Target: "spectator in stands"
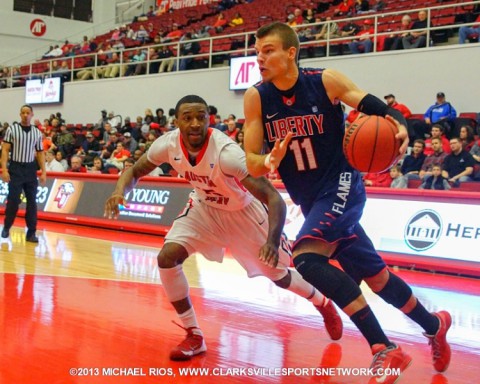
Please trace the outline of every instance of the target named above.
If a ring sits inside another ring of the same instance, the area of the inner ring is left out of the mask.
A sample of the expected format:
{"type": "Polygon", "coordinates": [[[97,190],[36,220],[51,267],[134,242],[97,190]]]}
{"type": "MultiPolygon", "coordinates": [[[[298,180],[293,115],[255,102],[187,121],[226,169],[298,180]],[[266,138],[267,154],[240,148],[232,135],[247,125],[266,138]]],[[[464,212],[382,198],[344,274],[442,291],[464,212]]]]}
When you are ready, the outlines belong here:
{"type": "Polygon", "coordinates": [[[452,189],[446,178],[442,174],[442,167],[439,163],[432,166],[432,171],[431,175],[425,177],[424,181],[419,187],[419,189],[442,190],[447,190],[452,189]]]}
{"type": "Polygon", "coordinates": [[[119,27],[116,27],[112,33],[110,40],[112,43],[113,44],[118,41],[122,38],[121,32],[119,27]]]}
{"type": "Polygon", "coordinates": [[[134,153],[137,148],[138,148],[138,144],[137,142],[132,136],[130,132],[125,132],[123,135],[124,139],[123,144],[124,142],[124,148],[130,152],[130,154],[134,153]]]}
{"type": "Polygon", "coordinates": [[[441,141],[442,145],[442,150],[447,154],[451,153],[450,143],[448,139],[444,135],[444,130],[443,126],[438,124],[434,124],[431,129],[431,137],[425,141],[425,146],[424,155],[428,156],[434,153],[434,149],[432,143],[433,138],[437,138],[441,141]]]}
{"type": "Polygon", "coordinates": [[[81,151],[77,154],[82,155],[85,165],[89,165],[93,163],[93,159],[98,156],[101,152],[101,147],[99,142],[91,132],[88,132],[85,137],[85,141],[81,144],[81,151]]]}
{"type": "Polygon", "coordinates": [[[45,153],[46,165],[45,165],[47,173],[48,172],[65,172],[65,170],[63,166],[60,162],[56,160],[55,156],[55,152],[52,150],[47,150],[45,153]]]}
{"type": "Polygon", "coordinates": [[[480,140],[477,140],[477,141],[474,145],[470,151],[470,153],[478,165],[479,163],[480,165],[480,140]]]}
{"type": "Polygon", "coordinates": [[[234,27],[233,28],[244,24],[244,21],[240,13],[238,12],[236,12],[233,17],[228,24],[230,27],[234,27]]]}
{"type": "Polygon", "coordinates": [[[473,40],[473,36],[476,36],[477,43],[478,42],[480,34],[480,16],[479,14],[476,20],[475,19],[476,24],[475,25],[467,26],[463,26],[459,28],[459,44],[463,44],[465,43],[467,39],[471,42],[473,40]]]}
{"type": "Polygon", "coordinates": [[[237,134],[237,133],[240,129],[236,126],[236,123],[234,119],[229,119],[227,122],[227,130],[224,132],[234,141],[237,134]]]}
{"type": "Polygon", "coordinates": [[[322,18],[321,21],[325,21],[325,22],[322,26],[320,32],[314,36],[316,40],[326,39],[330,39],[335,38],[340,36],[340,31],[339,27],[337,23],[333,21],[331,17],[326,17],[328,18],[322,18]]]}
{"type": "Polygon", "coordinates": [[[337,17],[342,16],[346,17],[347,16],[351,16],[354,8],[354,4],[353,0],[343,0],[341,4],[334,11],[334,16],[337,17]]]}
{"type": "Polygon", "coordinates": [[[133,138],[138,142],[140,142],[142,139],[142,134],[141,130],[143,125],[143,118],[140,116],[138,116],[137,115],[135,124],[133,125],[131,130],[130,133],[131,133],[133,138]]]}
{"type": "Polygon", "coordinates": [[[347,127],[351,124],[359,117],[363,114],[362,113],[356,109],[351,109],[349,113],[347,115],[345,121],[345,123],[347,127]]]}
{"type": "Polygon", "coordinates": [[[60,125],[60,132],[57,133],[54,140],[54,143],[60,153],[61,152],[64,158],[69,158],[73,153],[74,149],[74,145],[75,139],[71,132],[68,131],[66,125],[60,125]]]}
{"type": "Polygon", "coordinates": [[[138,161],[140,158],[144,153],[145,152],[140,149],[138,149],[134,151],[133,155],[133,159],[136,161],[138,161]]]}
{"type": "Polygon", "coordinates": [[[100,157],[105,160],[110,158],[112,153],[116,148],[118,140],[119,142],[119,137],[116,130],[112,128],[110,131],[109,138],[105,145],[104,146],[101,152],[100,157]]]}
{"type": "Polygon", "coordinates": [[[407,177],[402,174],[400,164],[399,166],[398,164],[391,167],[389,172],[392,179],[392,181],[390,185],[390,188],[399,189],[403,189],[408,187],[408,181],[407,177]]]}
{"type": "Polygon", "coordinates": [[[293,12],[296,25],[300,25],[304,24],[304,21],[302,11],[300,8],[295,8],[294,13],[293,12]]]}
{"type": "Polygon", "coordinates": [[[153,121],[158,124],[162,128],[166,127],[167,123],[167,118],[164,114],[164,110],[161,108],[157,108],[155,112],[155,115],[153,121]]]}
{"type": "MultiPolygon", "coordinates": [[[[123,173],[133,166],[135,164],[135,160],[132,158],[127,158],[124,162],[124,166],[121,172],[119,173],[123,173]]],[[[148,175],[151,176],[151,174],[148,175]]]]}
{"type": "Polygon", "coordinates": [[[223,132],[225,132],[227,129],[227,125],[223,122],[222,121],[221,116],[218,114],[216,114],[215,117],[215,121],[213,127],[223,132]]]}
{"type": "Polygon", "coordinates": [[[410,155],[405,156],[402,163],[401,170],[402,174],[406,176],[408,180],[413,179],[420,179],[419,173],[426,157],[424,153],[425,144],[424,140],[418,139],[414,141],[414,142],[412,151],[410,155]]]}
{"type": "Polygon", "coordinates": [[[154,27],[153,23],[148,23],[146,30],[148,34],[148,38],[147,38],[146,42],[153,42],[156,36],[157,36],[157,32],[154,27]]]}
{"type": "Polygon", "coordinates": [[[297,23],[296,23],[294,14],[291,13],[287,15],[287,17],[286,24],[290,26],[290,27],[294,27],[297,26],[297,23]]]}
{"type": "Polygon", "coordinates": [[[444,160],[444,164],[442,174],[455,187],[459,186],[461,182],[465,182],[472,181],[473,168],[475,164],[475,160],[471,154],[463,150],[461,142],[459,138],[455,137],[450,139],[450,145],[452,153],[446,156],[444,160]]]}
{"type": "Polygon", "coordinates": [[[243,129],[239,129],[236,134],[235,139],[236,143],[243,149],[244,149],[244,133],[243,129]]]}
{"type": "Polygon", "coordinates": [[[389,94],[383,97],[385,99],[388,106],[399,111],[406,119],[410,118],[412,114],[409,108],[403,104],[397,102],[394,95],[393,94],[389,94]]]}
{"type": "Polygon", "coordinates": [[[383,10],[386,6],[385,2],[381,0],[375,0],[375,4],[372,5],[371,10],[375,12],[379,12],[383,10]]]}
{"type": "MultiPolygon", "coordinates": [[[[196,41],[192,40],[192,36],[190,32],[187,32],[181,39],[180,52],[181,56],[190,56],[198,54],[200,51],[200,44],[196,41]]],[[[189,65],[193,62],[194,59],[190,57],[185,57],[181,59],[180,58],[179,69],[181,71],[189,69],[189,65]]]]}
{"type": "Polygon", "coordinates": [[[61,57],[63,54],[63,52],[59,45],[55,45],[52,50],[51,50],[45,54],[44,55],[42,58],[46,58],[61,57]]]}
{"type": "MultiPolygon", "coordinates": [[[[217,18],[213,25],[212,25],[209,27],[215,29],[217,33],[222,32],[228,24],[228,22],[223,12],[220,12],[217,16],[217,18]]],[[[207,30],[209,29],[207,25],[207,30]]]]}
{"type": "Polygon", "coordinates": [[[121,122],[121,116],[119,115],[115,115],[114,111],[110,111],[108,114],[108,122],[111,126],[111,127],[116,129],[120,128],[121,122]]]}
{"type": "Polygon", "coordinates": [[[464,125],[460,128],[459,137],[461,141],[462,145],[462,146],[465,151],[470,152],[475,143],[475,137],[473,128],[469,125],[464,125]]]}
{"type": "Polygon", "coordinates": [[[390,176],[390,172],[391,171],[387,170],[379,173],[368,173],[363,176],[364,185],[366,186],[375,187],[384,187],[388,188],[390,187],[392,182],[392,177],[390,176]]]}
{"type": "Polygon", "coordinates": [[[172,130],[176,129],[175,122],[175,110],[174,108],[170,108],[168,114],[167,122],[169,131],[170,130],[172,130]]]}
{"type": "Polygon", "coordinates": [[[63,53],[63,56],[68,57],[73,56],[75,55],[73,50],[75,46],[72,44],[67,40],[65,40],[65,41],[61,48],[63,53]]]}
{"type": "Polygon", "coordinates": [[[90,173],[103,174],[107,174],[109,173],[107,169],[106,169],[102,160],[100,157],[96,156],[93,160],[93,164],[91,167],[87,167],[87,172],[90,173]]]}
{"type": "Polygon", "coordinates": [[[120,59],[117,53],[113,52],[111,56],[111,59],[108,60],[108,64],[103,68],[102,74],[104,78],[114,78],[118,76],[120,72],[120,59]]]}
{"type": "Polygon", "coordinates": [[[450,104],[452,103],[446,101],[444,92],[438,92],[436,96],[436,101],[434,105],[430,106],[427,110],[424,115],[424,120],[427,125],[430,126],[433,124],[439,124],[443,126],[446,135],[449,139],[453,132],[455,121],[457,114],[456,109],[450,104]]]}
{"type": "Polygon", "coordinates": [[[126,117],[125,117],[123,125],[120,129],[119,131],[121,134],[125,134],[127,132],[131,133],[132,129],[131,122],[131,120],[129,116],[128,116],[126,117]]]}
{"type": "Polygon", "coordinates": [[[171,72],[173,69],[175,61],[174,60],[174,55],[173,53],[167,45],[163,45],[158,52],[158,59],[162,60],[160,64],[158,72],[160,73],[165,72],[171,72]]]}
{"type": "Polygon", "coordinates": [[[142,44],[147,43],[149,40],[149,32],[146,30],[144,25],[140,25],[138,30],[135,32],[134,39],[142,44]]]}
{"type": "Polygon", "coordinates": [[[140,75],[145,73],[146,65],[145,61],[147,57],[147,51],[143,49],[139,49],[134,51],[128,61],[128,64],[124,66],[124,76],[140,75]]]}
{"type": "Polygon", "coordinates": [[[66,82],[70,80],[70,69],[66,60],[62,60],[60,66],[57,65],[54,71],[52,71],[52,77],[60,77],[62,81],[62,82],[66,82]]]}
{"type": "MultiPolygon", "coordinates": [[[[411,27],[413,31],[407,34],[407,36],[403,37],[402,42],[404,49],[411,49],[415,48],[426,47],[427,31],[428,24],[427,15],[427,11],[421,9],[418,13],[418,20],[414,21],[411,27]]],[[[432,26],[430,22],[430,27],[432,26]]]]}
{"type": "Polygon", "coordinates": [[[178,24],[174,23],[172,26],[172,30],[162,39],[162,42],[167,42],[176,41],[180,39],[182,37],[183,33],[179,28],[178,24]]]}
{"type": "Polygon", "coordinates": [[[122,170],[124,166],[124,161],[127,159],[131,156],[130,152],[126,149],[125,149],[124,145],[121,141],[117,141],[116,146],[116,147],[111,154],[110,158],[106,161],[105,167],[108,169],[111,165],[112,166],[116,167],[118,170],[122,170]]]}
{"type": "Polygon", "coordinates": [[[357,0],[355,1],[354,10],[355,14],[359,15],[370,12],[370,5],[368,0],[357,0]]]}
{"type": "Polygon", "coordinates": [[[341,27],[340,32],[340,36],[344,37],[353,36],[357,35],[361,30],[362,28],[358,25],[352,21],[348,21],[345,25],[341,27]]]}
{"type": "Polygon", "coordinates": [[[151,128],[151,125],[153,121],[153,115],[150,115],[146,114],[140,132],[141,130],[141,135],[143,139],[143,141],[146,141],[150,132],[151,128]]]}
{"type": "Polygon", "coordinates": [[[316,17],[313,8],[308,8],[304,13],[304,23],[315,23],[316,21],[316,17]]]}
{"type": "Polygon", "coordinates": [[[63,152],[58,151],[55,153],[55,157],[58,162],[62,165],[65,171],[69,168],[67,160],[64,157],[62,153],[63,152]]]}
{"type": "Polygon", "coordinates": [[[404,15],[401,20],[401,24],[397,31],[398,33],[393,33],[385,38],[383,50],[386,51],[403,49],[403,38],[407,37],[410,32],[404,32],[411,29],[412,22],[410,15],[404,15]]]}
{"type": "Polygon", "coordinates": [[[112,125],[107,121],[108,122],[104,123],[104,129],[103,134],[100,139],[100,144],[104,145],[110,140],[110,136],[112,133],[116,133],[116,129],[112,127],[112,125]]]}
{"type": "Polygon", "coordinates": [[[86,167],[84,166],[83,165],[82,157],[75,155],[71,157],[71,166],[67,171],[69,172],[86,173],[87,171],[86,167]]]}
{"type": "Polygon", "coordinates": [[[374,29],[372,21],[366,18],[363,23],[363,29],[355,35],[359,38],[349,42],[348,44],[350,51],[354,54],[358,54],[362,52],[367,53],[371,52],[373,48],[373,44],[372,37],[374,33],[374,29]]]}
{"type": "Polygon", "coordinates": [[[442,165],[447,154],[447,153],[443,151],[442,145],[442,141],[440,137],[434,137],[430,139],[431,141],[431,148],[433,152],[425,158],[421,169],[419,175],[420,179],[426,179],[424,178],[432,175],[433,165],[442,165]]]}

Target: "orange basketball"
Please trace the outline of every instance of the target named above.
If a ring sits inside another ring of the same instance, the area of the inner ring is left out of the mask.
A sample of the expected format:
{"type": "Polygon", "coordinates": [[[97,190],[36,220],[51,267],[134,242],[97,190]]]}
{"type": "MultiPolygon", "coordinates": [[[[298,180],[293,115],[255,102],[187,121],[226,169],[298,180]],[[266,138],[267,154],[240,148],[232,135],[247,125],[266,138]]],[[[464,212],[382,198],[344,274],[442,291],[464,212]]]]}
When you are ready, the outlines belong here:
{"type": "Polygon", "coordinates": [[[383,117],[377,116],[360,115],[347,129],[343,141],[343,151],[349,163],[355,168],[361,172],[376,173],[382,172],[392,166],[396,161],[399,155],[399,149],[402,142],[394,137],[398,132],[398,127],[383,117]]]}

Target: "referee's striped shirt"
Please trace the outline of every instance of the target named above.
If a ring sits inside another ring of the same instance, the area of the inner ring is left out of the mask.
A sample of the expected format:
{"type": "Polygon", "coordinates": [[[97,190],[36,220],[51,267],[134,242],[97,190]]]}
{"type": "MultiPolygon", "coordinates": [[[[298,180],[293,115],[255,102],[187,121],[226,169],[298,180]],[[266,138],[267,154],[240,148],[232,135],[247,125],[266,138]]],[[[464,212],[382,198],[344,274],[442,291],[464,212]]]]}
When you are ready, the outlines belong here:
{"type": "Polygon", "coordinates": [[[23,163],[30,163],[35,161],[37,151],[43,151],[43,139],[41,131],[33,125],[28,128],[24,128],[18,123],[13,123],[6,131],[3,141],[11,144],[11,161],[23,163]]]}

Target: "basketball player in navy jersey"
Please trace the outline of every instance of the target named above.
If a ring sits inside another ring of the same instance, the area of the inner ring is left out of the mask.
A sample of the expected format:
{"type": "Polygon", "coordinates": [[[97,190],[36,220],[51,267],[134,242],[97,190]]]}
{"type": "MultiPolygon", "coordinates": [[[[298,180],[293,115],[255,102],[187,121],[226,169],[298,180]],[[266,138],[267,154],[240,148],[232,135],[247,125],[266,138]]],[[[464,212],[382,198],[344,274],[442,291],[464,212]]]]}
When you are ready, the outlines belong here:
{"type": "Polygon", "coordinates": [[[301,207],[305,220],[293,246],[294,265],[304,278],[337,304],[352,320],[369,343],[374,356],[372,366],[375,373],[374,382],[392,383],[399,377],[394,375],[385,377],[380,368],[399,368],[403,371],[411,363],[411,357],[387,338],[361,292],[359,285],[362,279],[384,300],[399,309],[423,328],[431,346],[434,368],[441,372],[447,369],[450,359],[450,348],[446,340],[446,334],[451,324],[451,315],[447,312],[429,313],[413,294],[411,288],[402,280],[390,272],[359,223],[366,198],[360,174],[348,164],[342,150],[344,128],[341,101],[365,114],[383,116],[395,123],[400,130],[396,137],[402,140],[401,155],[407,149],[408,141],[405,119],[399,112],[389,107],[376,97],[361,90],[343,74],[330,69],[307,69],[298,67],[299,40],[293,29],[281,22],[261,27],[257,32],[255,46],[262,82],[247,90],[244,98],[245,128],[245,146],[248,172],[254,176],[260,176],[272,170],[277,169],[293,201],[301,207]],[[264,139],[272,151],[266,155],[262,154],[264,139]],[[344,271],[331,264],[329,259],[337,259],[344,271]]]}

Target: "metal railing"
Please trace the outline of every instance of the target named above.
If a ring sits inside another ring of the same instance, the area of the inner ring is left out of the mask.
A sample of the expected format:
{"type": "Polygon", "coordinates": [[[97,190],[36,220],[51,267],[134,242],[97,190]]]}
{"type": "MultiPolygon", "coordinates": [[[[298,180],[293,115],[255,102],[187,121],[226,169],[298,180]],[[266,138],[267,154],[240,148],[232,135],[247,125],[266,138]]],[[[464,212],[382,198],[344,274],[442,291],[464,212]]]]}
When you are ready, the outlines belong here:
{"type": "MultiPolygon", "coordinates": [[[[233,56],[246,56],[255,54],[252,42],[254,38],[255,30],[241,33],[222,35],[218,35],[206,38],[152,45],[145,44],[126,49],[76,55],[69,57],[58,57],[34,62],[18,67],[10,67],[8,75],[0,78],[5,84],[5,88],[20,86],[28,79],[43,78],[61,76],[67,81],[79,80],[79,71],[91,71],[90,78],[97,79],[103,76],[108,65],[119,65],[117,77],[123,77],[128,71],[128,66],[141,66],[141,74],[151,74],[153,70],[165,60],[174,60],[174,71],[179,71],[181,60],[187,60],[191,63],[188,69],[210,68],[220,65],[228,65],[228,59],[233,56]],[[194,41],[202,46],[200,52],[196,54],[182,55],[182,45],[194,41]],[[155,58],[154,52],[165,46],[173,52],[173,57],[165,59],[155,58]],[[59,62],[67,61],[68,69],[61,73],[53,69],[53,62],[59,62]],[[142,50],[146,50],[146,56],[144,60],[135,62],[128,61],[130,57],[142,50]],[[108,60],[114,52],[118,54],[119,59],[118,63],[109,64],[108,60]],[[226,45],[235,43],[226,49],[226,45]]],[[[377,53],[380,39],[398,35],[409,31],[392,29],[384,26],[389,23],[393,26],[399,23],[396,16],[410,15],[414,21],[419,11],[424,9],[427,13],[426,48],[435,45],[435,37],[438,31],[442,31],[448,34],[462,26],[471,26],[476,23],[455,24],[449,23],[435,26],[435,22],[444,9],[452,9],[452,16],[459,7],[471,7],[479,2],[457,3],[425,8],[382,13],[369,13],[354,17],[331,20],[340,25],[349,22],[353,22],[361,26],[366,19],[371,20],[375,33],[371,36],[374,43],[372,51],[377,53]]],[[[348,53],[348,43],[356,39],[356,36],[350,36],[330,37],[328,32],[326,39],[302,41],[300,45],[300,59],[319,56],[325,57],[348,53]],[[339,47],[343,48],[347,52],[338,52],[339,47]]],[[[300,31],[310,27],[319,30],[327,22],[307,24],[295,27],[300,31]]]]}

